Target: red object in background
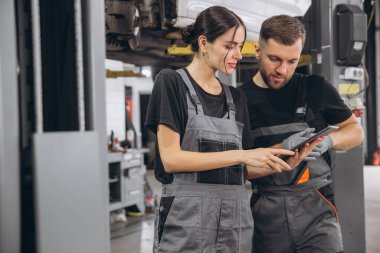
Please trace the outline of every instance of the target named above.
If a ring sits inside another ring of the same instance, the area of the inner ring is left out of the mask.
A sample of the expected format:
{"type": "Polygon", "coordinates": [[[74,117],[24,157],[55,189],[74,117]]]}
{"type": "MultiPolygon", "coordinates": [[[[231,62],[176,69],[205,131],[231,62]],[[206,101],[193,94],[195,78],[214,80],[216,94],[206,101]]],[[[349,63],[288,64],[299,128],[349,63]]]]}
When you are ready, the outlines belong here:
{"type": "Polygon", "coordinates": [[[374,151],[373,156],[372,165],[377,166],[379,166],[380,164],[380,148],[378,148],[378,149],[374,151]]]}
{"type": "Polygon", "coordinates": [[[355,116],[359,118],[359,117],[363,116],[364,112],[364,109],[353,109],[352,111],[355,116]]]}
{"type": "Polygon", "coordinates": [[[126,98],[125,101],[126,111],[127,109],[130,119],[132,119],[132,114],[133,116],[132,109],[132,98],[126,98]]]}

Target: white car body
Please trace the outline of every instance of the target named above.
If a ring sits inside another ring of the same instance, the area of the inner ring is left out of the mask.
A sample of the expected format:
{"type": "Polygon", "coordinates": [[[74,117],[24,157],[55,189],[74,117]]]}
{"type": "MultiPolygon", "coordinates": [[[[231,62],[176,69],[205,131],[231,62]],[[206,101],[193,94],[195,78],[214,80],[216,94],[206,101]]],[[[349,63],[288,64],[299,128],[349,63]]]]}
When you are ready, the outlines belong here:
{"type": "Polygon", "coordinates": [[[175,27],[183,27],[194,22],[198,14],[203,10],[211,6],[218,5],[223,6],[231,10],[242,18],[247,28],[247,40],[254,41],[258,40],[260,28],[263,21],[269,17],[274,15],[285,14],[291,16],[304,16],[304,15],[311,5],[311,0],[232,0],[177,0],[177,18],[174,24],[175,27]]]}

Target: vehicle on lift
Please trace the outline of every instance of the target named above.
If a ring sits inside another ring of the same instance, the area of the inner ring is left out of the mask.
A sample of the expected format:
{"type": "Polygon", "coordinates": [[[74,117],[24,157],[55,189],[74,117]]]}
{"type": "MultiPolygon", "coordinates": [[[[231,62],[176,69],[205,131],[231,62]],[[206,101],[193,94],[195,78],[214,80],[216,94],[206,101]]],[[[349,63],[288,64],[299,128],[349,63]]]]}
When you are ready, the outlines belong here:
{"type": "Polygon", "coordinates": [[[252,41],[257,41],[261,23],[270,16],[278,14],[286,14],[292,16],[303,16],[311,5],[311,0],[291,0],[287,1],[281,0],[275,0],[271,1],[263,0],[257,0],[252,4],[247,4],[247,1],[241,0],[232,1],[212,0],[126,0],[122,1],[112,0],[105,0],[105,18],[107,58],[127,62],[131,62],[143,65],[168,64],[167,62],[157,62],[157,57],[166,60],[169,58],[171,62],[187,62],[189,57],[173,57],[165,53],[166,49],[173,44],[182,45],[180,29],[181,28],[194,22],[197,15],[201,11],[212,5],[222,5],[230,9],[240,16],[246,24],[247,30],[247,40],[252,41]]]}

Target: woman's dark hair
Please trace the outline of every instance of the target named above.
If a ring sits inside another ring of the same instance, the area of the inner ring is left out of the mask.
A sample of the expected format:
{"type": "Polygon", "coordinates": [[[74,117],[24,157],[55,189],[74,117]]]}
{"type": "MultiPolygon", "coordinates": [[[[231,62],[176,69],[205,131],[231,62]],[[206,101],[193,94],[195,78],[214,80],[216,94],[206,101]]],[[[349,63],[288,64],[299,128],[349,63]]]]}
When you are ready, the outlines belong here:
{"type": "Polygon", "coordinates": [[[209,42],[213,42],[215,39],[229,30],[235,27],[236,29],[240,26],[244,26],[245,36],[246,38],[246,28],[243,22],[240,17],[233,12],[224,7],[220,6],[212,6],[202,11],[197,17],[196,21],[192,24],[186,27],[182,31],[182,38],[185,43],[191,45],[192,51],[197,52],[199,51],[198,38],[199,36],[204,35],[209,42]]]}

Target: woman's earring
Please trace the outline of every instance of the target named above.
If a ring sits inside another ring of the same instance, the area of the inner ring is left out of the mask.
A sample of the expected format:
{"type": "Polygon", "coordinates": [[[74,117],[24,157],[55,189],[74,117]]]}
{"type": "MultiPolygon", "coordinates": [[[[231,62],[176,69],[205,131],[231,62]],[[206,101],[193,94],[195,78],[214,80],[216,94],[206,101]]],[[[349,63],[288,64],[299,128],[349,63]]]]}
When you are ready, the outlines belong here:
{"type": "Polygon", "coordinates": [[[209,55],[207,51],[206,52],[202,52],[202,55],[206,57],[208,59],[209,59],[209,55]]]}

